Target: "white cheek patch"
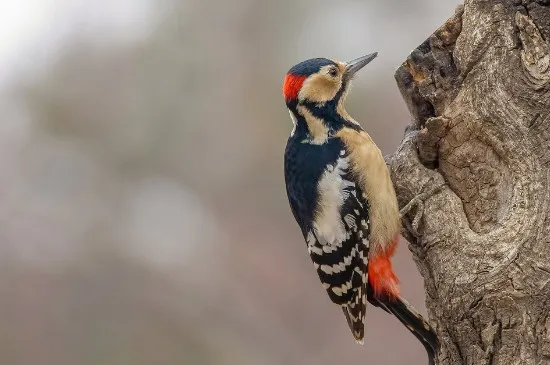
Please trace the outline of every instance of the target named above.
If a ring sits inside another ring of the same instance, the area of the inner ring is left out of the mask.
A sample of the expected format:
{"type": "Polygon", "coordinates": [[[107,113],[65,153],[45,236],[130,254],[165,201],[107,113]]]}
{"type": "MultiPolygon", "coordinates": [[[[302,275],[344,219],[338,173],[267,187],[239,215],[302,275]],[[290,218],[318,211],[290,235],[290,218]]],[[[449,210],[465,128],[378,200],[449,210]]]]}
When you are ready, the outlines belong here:
{"type": "Polygon", "coordinates": [[[293,136],[296,130],[297,124],[297,119],[293,112],[289,108],[289,115],[290,113],[291,120],[293,124],[293,128],[291,132],[290,136],[293,136]]]}
{"type": "Polygon", "coordinates": [[[314,229],[316,234],[320,241],[324,241],[331,246],[340,243],[348,238],[346,229],[340,213],[345,199],[344,190],[350,183],[343,178],[349,166],[349,158],[339,158],[335,166],[328,166],[318,183],[319,200],[314,222],[314,229]]]}

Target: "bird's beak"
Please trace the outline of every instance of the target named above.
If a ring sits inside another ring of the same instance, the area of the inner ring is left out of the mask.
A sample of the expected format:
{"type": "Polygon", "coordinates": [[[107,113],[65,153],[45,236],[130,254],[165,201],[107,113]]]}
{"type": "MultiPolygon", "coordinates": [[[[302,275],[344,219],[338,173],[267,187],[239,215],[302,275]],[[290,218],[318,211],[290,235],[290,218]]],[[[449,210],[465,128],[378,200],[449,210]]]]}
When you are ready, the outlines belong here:
{"type": "Polygon", "coordinates": [[[358,71],[373,60],[373,59],[377,57],[377,52],[370,54],[358,58],[351,61],[346,64],[345,70],[344,72],[348,78],[351,78],[358,71]]]}

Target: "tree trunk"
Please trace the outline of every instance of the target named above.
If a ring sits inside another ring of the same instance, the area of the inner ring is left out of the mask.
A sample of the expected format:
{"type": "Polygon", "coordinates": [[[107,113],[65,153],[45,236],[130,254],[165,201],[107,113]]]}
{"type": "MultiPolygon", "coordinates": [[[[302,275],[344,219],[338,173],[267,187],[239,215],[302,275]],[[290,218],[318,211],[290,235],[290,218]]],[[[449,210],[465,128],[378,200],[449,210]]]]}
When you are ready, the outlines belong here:
{"type": "Polygon", "coordinates": [[[390,167],[401,206],[420,194],[422,199],[404,216],[404,234],[425,282],[429,315],[441,342],[436,364],[550,364],[550,0],[467,0],[448,21],[413,52],[396,72],[396,80],[414,119],[397,151],[391,158],[390,167]]]}

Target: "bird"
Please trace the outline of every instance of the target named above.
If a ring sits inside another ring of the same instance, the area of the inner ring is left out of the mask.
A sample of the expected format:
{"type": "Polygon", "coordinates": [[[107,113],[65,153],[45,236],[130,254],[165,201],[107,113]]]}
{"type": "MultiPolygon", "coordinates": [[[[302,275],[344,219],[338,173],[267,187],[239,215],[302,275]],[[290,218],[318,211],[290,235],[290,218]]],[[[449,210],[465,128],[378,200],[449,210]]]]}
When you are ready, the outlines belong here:
{"type": "Polygon", "coordinates": [[[432,364],[438,346],[437,337],[429,324],[400,294],[398,280],[391,263],[400,236],[401,222],[396,194],[383,155],[371,137],[346,110],[344,104],[353,79],[357,72],[377,57],[376,52],[345,62],[324,58],[312,58],[294,65],[284,77],[283,94],[293,126],[284,152],[284,171],[287,194],[291,210],[305,240],[308,252],[321,282],[331,301],[340,306],[356,342],[363,344],[367,302],[394,315],[423,343],[432,364]]]}

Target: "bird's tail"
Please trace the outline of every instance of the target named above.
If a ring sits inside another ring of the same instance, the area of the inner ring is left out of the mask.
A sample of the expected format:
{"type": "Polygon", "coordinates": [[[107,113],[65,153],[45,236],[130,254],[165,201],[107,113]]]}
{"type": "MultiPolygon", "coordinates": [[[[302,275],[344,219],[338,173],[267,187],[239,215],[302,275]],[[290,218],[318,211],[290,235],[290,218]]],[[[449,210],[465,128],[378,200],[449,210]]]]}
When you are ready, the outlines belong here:
{"type": "Polygon", "coordinates": [[[402,297],[392,298],[377,298],[373,296],[369,296],[369,302],[374,305],[380,307],[393,315],[422,343],[426,350],[429,360],[429,364],[433,365],[435,360],[435,356],[439,348],[439,344],[436,333],[430,325],[416,309],[402,297]]]}
{"type": "Polygon", "coordinates": [[[342,306],[342,309],[347,321],[349,327],[357,343],[363,344],[364,340],[364,322],[366,310],[366,294],[365,290],[364,285],[362,285],[352,299],[346,306],[342,306]]]}

